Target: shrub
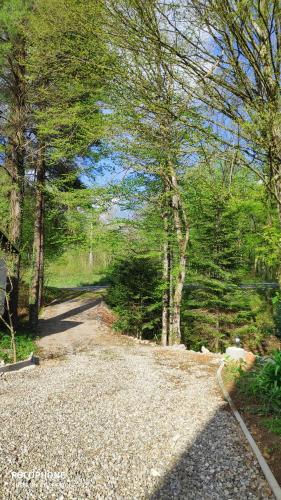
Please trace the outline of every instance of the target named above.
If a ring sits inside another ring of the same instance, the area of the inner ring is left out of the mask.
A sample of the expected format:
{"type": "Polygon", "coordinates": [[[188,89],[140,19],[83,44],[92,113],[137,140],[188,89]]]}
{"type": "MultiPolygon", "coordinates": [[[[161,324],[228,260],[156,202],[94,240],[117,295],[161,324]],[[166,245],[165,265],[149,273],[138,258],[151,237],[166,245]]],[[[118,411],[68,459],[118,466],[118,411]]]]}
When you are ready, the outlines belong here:
{"type": "Polygon", "coordinates": [[[274,352],[270,358],[263,362],[253,371],[242,376],[240,386],[244,392],[248,392],[254,396],[265,404],[269,412],[281,412],[281,350],[274,352]]]}
{"type": "Polygon", "coordinates": [[[270,302],[264,293],[252,290],[232,288],[222,283],[218,286],[214,281],[194,289],[187,289],[184,298],[182,310],[182,323],[184,335],[184,341],[188,348],[198,350],[203,345],[214,351],[224,351],[226,347],[234,343],[236,337],[240,337],[244,347],[258,353],[263,353],[268,339],[275,331],[270,302]]]}
{"type": "Polygon", "coordinates": [[[115,324],[115,328],[123,333],[129,334],[139,338],[146,338],[151,339],[158,335],[161,327],[161,283],[158,262],[152,258],[144,257],[130,256],[130,258],[117,261],[112,270],[110,278],[111,284],[108,294],[108,299],[109,304],[118,315],[118,319],[115,324]]]}

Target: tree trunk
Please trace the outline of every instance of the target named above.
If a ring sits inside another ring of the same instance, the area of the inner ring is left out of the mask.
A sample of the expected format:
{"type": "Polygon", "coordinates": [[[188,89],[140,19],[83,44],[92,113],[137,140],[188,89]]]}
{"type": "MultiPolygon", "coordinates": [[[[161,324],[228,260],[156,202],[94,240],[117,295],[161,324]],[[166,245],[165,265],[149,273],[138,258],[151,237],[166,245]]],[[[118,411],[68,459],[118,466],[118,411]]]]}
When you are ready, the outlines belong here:
{"type": "Polygon", "coordinates": [[[169,340],[170,318],[170,276],[171,270],[170,253],[169,230],[169,215],[166,210],[163,215],[164,235],[162,267],[163,267],[163,283],[162,306],[162,324],[161,345],[166,346],[169,340]]]}
{"type": "MultiPolygon", "coordinates": [[[[20,251],[21,243],[22,222],[24,193],[24,146],[22,142],[21,145],[12,145],[8,149],[6,161],[6,168],[10,175],[12,180],[12,185],[10,195],[10,227],[9,236],[11,241],[20,251]],[[16,153],[15,149],[19,149],[16,153]]],[[[19,253],[14,260],[14,269],[11,275],[12,290],[10,303],[11,313],[13,320],[13,327],[16,328],[18,316],[19,285],[20,279],[21,254],[19,253]]]]}
{"type": "MultiPolygon", "coordinates": [[[[12,42],[12,47],[11,54],[8,58],[8,62],[11,70],[11,79],[9,87],[11,95],[11,108],[6,130],[6,134],[8,139],[6,153],[5,168],[10,176],[12,184],[10,195],[10,225],[9,236],[12,243],[20,250],[21,244],[23,202],[24,198],[25,166],[25,153],[26,111],[25,53],[25,39],[21,36],[17,36],[12,42]]],[[[11,313],[13,318],[14,328],[17,321],[18,297],[19,291],[20,269],[20,253],[18,257],[15,261],[15,266],[12,281],[13,290],[11,298],[11,313]]]]}
{"type": "Polygon", "coordinates": [[[89,256],[88,260],[89,266],[91,269],[93,266],[94,261],[93,248],[93,223],[91,220],[90,225],[90,243],[89,256]]]}
{"type": "Polygon", "coordinates": [[[173,305],[172,314],[172,322],[169,341],[169,344],[179,344],[181,341],[181,325],[180,321],[182,296],[186,273],[187,247],[189,240],[189,226],[185,208],[182,203],[180,196],[178,182],[172,165],[170,165],[170,179],[172,194],[172,210],[175,230],[176,232],[178,247],[178,270],[174,285],[173,305]]]}
{"type": "Polygon", "coordinates": [[[174,293],[173,298],[173,304],[172,325],[170,333],[170,344],[179,344],[181,341],[181,325],[180,321],[181,315],[181,304],[182,300],[183,288],[185,280],[186,270],[186,249],[189,238],[189,231],[186,231],[184,244],[181,252],[179,266],[179,271],[176,280],[174,293]]]}
{"type": "MultiPolygon", "coordinates": [[[[40,260],[39,281],[38,303],[39,310],[44,304],[44,208],[45,210],[44,203],[44,193],[42,196],[41,218],[41,231],[40,252],[40,260]]],[[[43,179],[43,188],[44,186],[44,177],[43,179]]]]}
{"type": "Polygon", "coordinates": [[[38,324],[38,319],[40,307],[42,302],[43,282],[44,240],[44,191],[45,169],[43,154],[41,150],[38,154],[37,165],[36,178],[35,195],[36,199],[35,212],[34,235],[33,252],[33,268],[29,296],[29,318],[30,326],[33,331],[36,331],[38,324]]]}

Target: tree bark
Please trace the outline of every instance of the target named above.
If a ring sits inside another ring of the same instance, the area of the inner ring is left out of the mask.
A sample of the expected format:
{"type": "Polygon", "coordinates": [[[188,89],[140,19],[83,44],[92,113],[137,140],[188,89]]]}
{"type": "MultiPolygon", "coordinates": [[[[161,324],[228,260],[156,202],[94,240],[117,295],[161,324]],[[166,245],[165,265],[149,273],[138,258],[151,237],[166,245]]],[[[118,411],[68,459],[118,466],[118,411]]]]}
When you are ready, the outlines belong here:
{"type": "Polygon", "coordinates": [[[181,200],[177,178],[173,166],[170,164],[170,179],[172,195],[172,210],[175,230],[176,232],[178,247],[178,268],[177,275],[175,279],[173,299],[172,322],[169,340],[169,344],[179,344],[181,341],[181,323],[180,321],[182,296],[186,273],[187,249],[190,231],[185,208],[181,200]]]}
{"type": "Polygon", "coordinates": [[[186,254],[186,250],[189,239],[189,231],[186,231],[184,238],[183,245],[181,245],[179,264],[179,269],[176,280],[174,293],[173,298],[173,308],[172,325],[169,342],[171,344],[177,344],[181,342],[181,324],[180,320],[181,316],[181,304],[182,300],[183,288],[185,280],[186,272],[186,260],[187,262],[186,254]]]}
{"type": "MultiPolygon", "coordinates": [[[[44,241],[45,237],[44,232],[44,214],[45,206],[44,193],[42,196],[41,218],[41,232],[40,253],[40,260],[39,281],[38,303],[39,310],[44,304],[44,241]]],[[[44,178],[43,180],[43,189],[44,187],[44,178]]]]}
{"type": "Polygon", "coordinates": [[[161,344],[164,346],[168,345],[169,340],[170,320],[170,293],[171,263],[171,259],[169,235],[169,214],[167,210],[163,213],[164,236],[162,264],[163,272],[162,278],[163,280],[162,309],[162,325],[161,344]]]}
{"type": "Polygon", "coordinates": [[[32,276],[29,295],[29,320],[30,326],[33,331],[36,331],[38,326],[38,319],[40,307],[42,303],[43,284],[44,268],[43,264],[44,260],[44,194],[45,172],[45,167],[43,153],[41,149],[38,153],[36,175],[35,196],[36,200],[35,211],[34,234],[33,253],[33,263],[32,276]]]}
{"type": "MultiPolygon", "coordinates": [[[[5,164],[5,168],[11,178],[10,205],[10,225],[9,236],[11,241],[20,251],[21,241],[25,175],[25,157],[26,153],[25,148],[26,118],[26,92],[25,69],[25,39],[21,36],[16,36],[11,42],[12,46],[11,53],[8,59],[10,74],[9,90],[11,95],[11,105],[10,114],[6,130],[7,138],[7,144],[5,164]]],[[[13,290],[11,300],[11,312],[15,328],[17,320],[18,299],[20,274],[20,253],[15,262],[15,267],[12,279],[13,290]]]]}

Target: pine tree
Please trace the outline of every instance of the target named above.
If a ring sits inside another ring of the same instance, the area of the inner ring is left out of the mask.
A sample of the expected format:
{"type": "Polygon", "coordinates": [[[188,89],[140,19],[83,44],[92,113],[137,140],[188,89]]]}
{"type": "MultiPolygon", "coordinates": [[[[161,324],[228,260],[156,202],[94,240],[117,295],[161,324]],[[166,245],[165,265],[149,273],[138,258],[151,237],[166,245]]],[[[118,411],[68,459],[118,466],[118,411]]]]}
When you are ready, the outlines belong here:
{"type": "Polygon", "coordinates": [[[265,334],[265,329],[272,326],[264,299],[255,292],[241,289],[240,284],[248,280],[256,281],[254,263],[258,250],[253,245],[253,238],[258,248],[262,242],[261,235],[268,216],[270,216],[260,198],[261,186],[256,185],[256,191],[251,188],[252,180],[239,170],[230,186],[225,181],[221,167],[217,166],[206,169],[199,168],[188,176],[187,183],[188,200],[191,222],[191,249],[188,273],[188,281],[193,284],[189,287],[187,283],[184,307],[185,341],[187,345],[197,349],[204,345],[216,351],[222,350],[238,336],[249,346],[256,349],[265,334]],[[260,235],[255,234],[259,227],[260,235]]]}

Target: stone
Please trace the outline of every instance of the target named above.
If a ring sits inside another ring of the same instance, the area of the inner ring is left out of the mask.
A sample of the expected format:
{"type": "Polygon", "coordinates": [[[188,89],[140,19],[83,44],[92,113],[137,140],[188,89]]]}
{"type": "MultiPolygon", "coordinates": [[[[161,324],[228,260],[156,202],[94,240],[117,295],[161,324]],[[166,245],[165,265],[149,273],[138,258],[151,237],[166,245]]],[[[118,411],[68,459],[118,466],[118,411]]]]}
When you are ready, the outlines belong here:
{"type": "Polygon", "coordinates": [[[228,347],[225,354],[234,360],[246,360],[247,352],[245,349],[238,347],[231,346],[233,347],[228,347]]]}
{"type": "Polygon", "coordinates": [[[208,351],[210,350],[204,347],[206,346],[202,346],[201,348],[201,352],[204,354],[210,354],[211,352],[212,351],[208,351]]]}
{"type": "Polygon", "coordinates": [[[151,469],[151,471],[150,471],[152,476],[155,477],[161,477],[161,473],[159,471],[155,469],[151,469]]]}
{"type": "Polygon", "coordinates": [[[256,360],[256,355],[253,353],[249,351],[250,352],[246,352],[246,355],[245,360],[247,364],[250,368],[255,364],[256,360]]]}
{"type": "Polygon", "coordinates": [[[169,349],[182,350],[186,350],[186,346],[183,344],[173,344],[175,345],[167,346],[169,349]]]}

